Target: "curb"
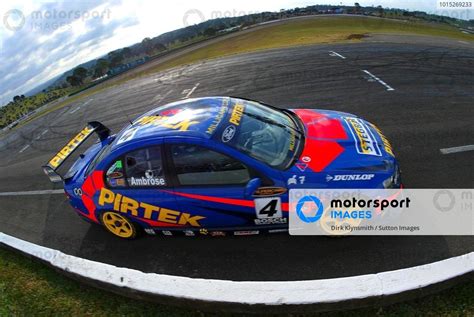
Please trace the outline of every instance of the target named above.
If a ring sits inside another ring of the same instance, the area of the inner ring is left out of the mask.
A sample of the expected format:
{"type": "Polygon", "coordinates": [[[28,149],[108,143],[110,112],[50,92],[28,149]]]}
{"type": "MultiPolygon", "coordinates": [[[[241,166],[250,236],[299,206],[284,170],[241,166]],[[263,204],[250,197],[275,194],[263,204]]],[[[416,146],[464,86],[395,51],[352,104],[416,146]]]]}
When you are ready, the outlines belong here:
{"type": "Polygon", "coordinates": [[[278,282],[263,282],[202,279],[143,272],[134,269],[122,268],[69,255],[62,252],[25,241],[0,232],[0,245],[8,247],[40,260],[64,274],[91,285],[129,297],[158,302],[169,305],[189,306],[195,309],[248,312],[267,312],[321,311],[349,309],[374,305],[385,305],[426,295],[453,285],[461,280],[472,279],[474,270],[474,252],[432,263],[403,269],[372,274],[330,279],[278,282]]]}

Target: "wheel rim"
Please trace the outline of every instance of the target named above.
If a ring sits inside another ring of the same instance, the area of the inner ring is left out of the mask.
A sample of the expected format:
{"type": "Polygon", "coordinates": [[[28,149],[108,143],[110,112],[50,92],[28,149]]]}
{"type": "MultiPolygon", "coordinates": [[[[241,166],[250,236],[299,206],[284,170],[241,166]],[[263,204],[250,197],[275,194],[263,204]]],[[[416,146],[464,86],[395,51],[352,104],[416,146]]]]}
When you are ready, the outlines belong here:
{"type": "Polygon", "coordinates": [[[113,234],[122,238],[129,238],[133,236],[134,232],[134,228],[131,222],[126,218],[116,213],[112,212],[105,212],[102,217],[103,223],[107,230],[113,234]]]}

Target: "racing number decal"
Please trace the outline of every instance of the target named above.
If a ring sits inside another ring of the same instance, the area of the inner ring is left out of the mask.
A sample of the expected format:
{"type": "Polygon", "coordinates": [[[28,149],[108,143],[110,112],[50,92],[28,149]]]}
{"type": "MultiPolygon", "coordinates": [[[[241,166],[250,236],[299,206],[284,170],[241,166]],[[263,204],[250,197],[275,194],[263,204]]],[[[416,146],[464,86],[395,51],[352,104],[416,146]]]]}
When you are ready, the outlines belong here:
{"type": "Polygon", "coordinates": [[[271,198],[259,198],[254,200],[255,202],[256,215],[258,219],[265,218],[282,218],[281,199],[278,197],[273,197],[271,198]]]}

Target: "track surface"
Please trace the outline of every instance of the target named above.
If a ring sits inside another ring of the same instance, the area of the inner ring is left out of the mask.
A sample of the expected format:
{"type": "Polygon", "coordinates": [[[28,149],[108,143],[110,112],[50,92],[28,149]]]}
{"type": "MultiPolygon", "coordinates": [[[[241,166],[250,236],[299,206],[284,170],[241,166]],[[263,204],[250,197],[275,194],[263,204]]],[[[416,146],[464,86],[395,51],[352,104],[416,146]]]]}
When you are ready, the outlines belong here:
{"type": "MultiPolygon", "coordinates": [[[[365,43],[308,46],[240,55],[194,64],[134,80],[83,99],[34,121],[4,136],[0,141],[0,192],[40,190],[54,188],[39,168],[88,121],[100,120],[116,132],[130,119],[156,106],[185,97],[195,87],[190,96],[231,95],[261,100],[280,107],[303,108],[325,108],[353,113],[377,124],[391,141],[402,168],[405,187],[417,188],[472,188],[474,184],[474,151],[444,155],[439,149],[474,144],[474,44],[456,41],[382,36],[365,43]],[[395,90],[390,91],[373,75],[395,90]]],[[[322,237],[294,237],[283,234],[262,236],[217,238],[151,237],[129,242],[120,240],[108,234],[99,227],[85,223],[74,214],[63,195],[28,195],[24,196],[0,196],[0,231],[36,243],[61,250],[66,253],[121,266],[139,269],[143,271],[195,277],[240,280],[295,280],[339,277],[379,272],[423,264],[474,251],[474,237],[354,237],[337,239],[322,237]]]]}

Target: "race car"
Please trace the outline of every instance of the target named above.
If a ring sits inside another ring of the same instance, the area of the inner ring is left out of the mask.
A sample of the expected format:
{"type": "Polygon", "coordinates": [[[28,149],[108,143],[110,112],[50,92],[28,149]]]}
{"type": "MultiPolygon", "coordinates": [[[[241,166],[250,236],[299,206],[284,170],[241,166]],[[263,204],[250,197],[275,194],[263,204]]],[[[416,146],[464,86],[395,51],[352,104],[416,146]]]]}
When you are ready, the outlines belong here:
{"type": "Polygon", "coordinates": [[[42,169],[53,182],[63,182],[65,191],[70,203],[80,216],[93,223],[101,224],[111,233],[120,238],[132,239],[141,233],[190,236],[199,235],[222,236],[280,232],[288,230],[289,190],[295,188],[400,188],[400,169],[389,142],[376,126],[352,114],[326,110],[302,109],[281,109],[256,101],[232,97],[205,97],[179,101],[158,107],[134,120],[115,135],[111,135],[109,129],[99,122],[91,122],[52,158],[42,169]],[[58,174],[58,169],[84,141],[94,133],[98,135],[99,140],[82,153],[64,176],[58,174]]]}

